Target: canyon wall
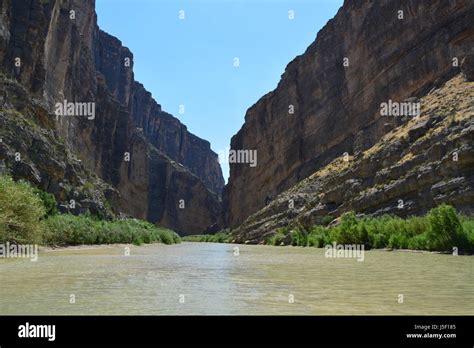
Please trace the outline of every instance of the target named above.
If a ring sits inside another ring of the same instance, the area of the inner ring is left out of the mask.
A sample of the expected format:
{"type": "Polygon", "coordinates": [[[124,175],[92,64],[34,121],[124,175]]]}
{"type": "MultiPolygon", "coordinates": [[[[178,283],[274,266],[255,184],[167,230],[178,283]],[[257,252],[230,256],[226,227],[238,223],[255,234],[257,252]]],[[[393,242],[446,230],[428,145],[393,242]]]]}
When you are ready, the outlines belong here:
{"type": "Polygon", "coordinates": [[[121,104],[127,106],[127,110],[131,113],[134,126],[142,131],[148,141],[171,159],[181,164],[202,180],[210,190],[220,195],[224,185],[224,181],[219,163],[217,154],[210,149],[210,143],[189,132],[186,127],[176,118],[162,110],[161,106],[152,97],[150,92],[145,89],[143,85],[133,79],[132,69],[125,67],[125,60],[129,58],[131,66],[133,66],[133,55],[127,48],[123,47],[118,39],[104,32],[99,30],[95,56],[97,70],[104,75],[108,90],[119,100],[121,104]]]}
{"type": "MultiPolygon", "coordinates": [[[[397,102],[423,96],[433,88],[438,87],[460,72],[461,61],[474,50],[474,2],[467,0],[446,1],[442,0],[425,1],[411,0],[382,0],[378,1],[345,1],[335,17],[327,23],[304,53],[289,63],[276,89],[264,96],[246,112],[244,125],[231,141],[231,150],[258,150],[258,165],[252,168],[248,163],[231,163],[229,182],[224,191],[225,221],[231,227],[238,227],[252,214],[256,214],[280,194],[339,157],[357,155],[373,146],[386,134],[406,122],[406,118],[380,116],[380,105],[390,99],[397,102]]],[[[422,209],[413,208],[412,213],[420,213],[422,209]]],[[[259,227],[247,221],[247,226],[259,227]]]]}
{"type": "MultiPolygon", "coordinates": [[[[293,230],[301,227],[310,232],[314,226],[338,222],[341,215],[350,211],[367,216],[395,215],[403,217],[425,214],[432,208],[442,204],[450,204],[466,215],[474,215],[474,74],[458,74],[417,101],[422,106],[418,117],[405,117],[403,124],[386,133],[374,146],[353,156],[340,156],[291,188],[281,193],[263,208],[250,216],[238,227],[233,230],[236,242],[259,243],[266,240],[280,230],[287,231],[285,243],[291,242],[293,230]]],[[[474,58],[469,65],[464,64],[463,69],[474,71],[474,58]]]]}
{"type": "Polygon", "coordinates": [[[172,228],[184,234],[215,230],[219,225],[221,205],[220,196],[224,182],[216,154],[211,151],[209,143],[192,134],[174,117],[164,112],[142,85],[134,80],[133,69],[133,55],[119,40],[98,29],[94,0],[27,0],[23,1],[0,0],[0,70],[7,76],[14,78],[25,87],[31,98],[41,100],[54,123],[54,136],[63,140],[86,168],[94,173],[102,180],[118,190],[119,196],[117,204],[119,211],[172,228]],[[53,117],[54,105],[65,100],[72,102],[95,102],[95,117],[53,117]]]}

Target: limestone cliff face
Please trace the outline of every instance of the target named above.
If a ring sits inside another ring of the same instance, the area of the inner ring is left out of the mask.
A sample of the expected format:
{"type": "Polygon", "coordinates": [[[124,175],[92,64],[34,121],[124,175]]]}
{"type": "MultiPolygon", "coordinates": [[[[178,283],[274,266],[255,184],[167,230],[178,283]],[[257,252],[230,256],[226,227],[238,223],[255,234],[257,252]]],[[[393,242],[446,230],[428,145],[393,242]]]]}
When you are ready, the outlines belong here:
{"type": "Polygon", "coordinates": [[[133,55],[119,40],[103,32],[97,27],[94,0],[52,0],[32,1],[0,0],[0,70],[19,81],[33,97],[43,100],[50,113],[57,102],[95,102],[95,118],[79,117],[58,117],[54,122],[54,131],[81,160],[85,166],[119,191],[118,205],[120,210],[133,216],[147,219],[184,233],[198,233],[217,226],[220,213],[220,195],[224,183],[216,155],[210,149],[209,143],[193,135],[175,118],[164,112],[143,87],[133,79],[133,55]],[[180,201],[184,200],[184,208],[180,208],[180,201]]]}
{"type": "Polygon", "coordinates": [[[93,214],[104,217],[114,217],[118,212],[119,195],[116,189],[107,184],[88,168],[82,162],[65,142],[55,129],[55,118],[43,101],[35,98],[18,82],[0,73],[0,174],[9,173],[15,180],[24,179],[43,190],[54,194],[59,204],[60,211],[78,214],[83,214],[88,211],[93,214]]]}
{"type": "Polygon", "coordinates": [[[224,202],[227,207],[226,220],[231,227],[237,227],[250,215],[257,212],[278,195],[345,153],[354,156],[369,148],[395,127],[406,121],[395,117],[381,117],[380,104],[389,100],[400,101],[412,97],[420,97],[459,73],[459,67],[463,58],[474,50],[474,3],[470,0],[443,1],[382,0],[378,1],[346,1],[335,17],[318,34],[316,39],[303,54],[289,64],[276,89],[263,97],[247,111],[244,126],[231,140],[231,149],[258,150],[258,163],[255,168],[245,164],[230,164],[230,181],[225,189],[224,202]],[[453,64],[455,57],[460,64],[453,64]]]}
{"type": "Polygon", "coordinates": [[[188,131],[186,127],[177,119],[170,114],[161,110],[161,106],[154,101],[149,92],[145,90],[141,84],[134,82],[132,89],[130,110],[132,114],[135,126],[142,129],[149,142],[168,156],[173,160],[187,168],[201,179],[209,189],[216,193],[220,196],[224,186],[224,181],[219,163],[217,154],[210,149],[210,143],[196,136],[188,131]]]}
{"type": "Polygon", "coordinates": [[[285,227],[291,231],[293,227],[301,226],[309,230],[316,224],[323,224],[328,217],[335,218],[348,211],[374,216],[392,214],[404,217],[426,213],[431,208],[444,203],[452,205],[465,214],[474,215],[474,79],[466,81],[458,74],[439,88],[434,88],[427,95],[420,99],[421,112],[419,117],[407,119],[403,124],[387,133],[372,147],[353,156],[341,156],[315,172],[310,176],[279,195],[265,207],[249,217],[237,228],[233,230],[237,242],[259,243],[275,233],[278,228],[285,227]]]}
{"type": "Polygon", "coordinates": [[[162,110],[160,105],[152,98],[151,93],[146,90],[142,84],[133,80],[132,69],[127,67],[125,63],[133,65],[133,55],[128,49],[122,46],[119,40],[103,31],[99,31],[95,54],[96,68],[105,76],[105,81],[109,90],[131,114],[134,126],[142,130],[147,140],[159,150],[175,161],[181,164],[202,180],[210,190],[220,195],[224,185],[224,181],[218,160],[218,156],[210,148],[210,143],[189,132],[186,127],[176,118],[162,110]]]}

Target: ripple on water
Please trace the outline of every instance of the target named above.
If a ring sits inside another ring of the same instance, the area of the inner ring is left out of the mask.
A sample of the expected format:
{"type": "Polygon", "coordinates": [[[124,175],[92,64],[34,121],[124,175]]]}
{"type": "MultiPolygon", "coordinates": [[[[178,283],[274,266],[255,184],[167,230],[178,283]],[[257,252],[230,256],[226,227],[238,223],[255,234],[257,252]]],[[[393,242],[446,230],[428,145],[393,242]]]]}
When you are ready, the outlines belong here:
{"type": "Polygon", "coordinates": [[[26,260],[0,260],[0,277],[2,284],[0,291],[0,314],[145,314],[157,315],[168,314],[301,314],[305,315],[360,314],[474,314],[474,257],[405,252],[366,251],[363,263],[352,259],[325,259],[323,249],[240,245],[240,254],[236,257],[233,252],[234,245],[199,243],[183,243],[169,246],[158,244],[138,247],[131,246],[131,256],[124,256],[123,246],[118,246],[80,250],[64,250],[41,253],[37,263],[26,260]],[[76,304],[69,304],[70,294],[75,294],[76,304]],[[404,303],[398,303],[398,294],[404,294],[404,303]],[[288,303],[292,294],[295,303],[288,303]]]}

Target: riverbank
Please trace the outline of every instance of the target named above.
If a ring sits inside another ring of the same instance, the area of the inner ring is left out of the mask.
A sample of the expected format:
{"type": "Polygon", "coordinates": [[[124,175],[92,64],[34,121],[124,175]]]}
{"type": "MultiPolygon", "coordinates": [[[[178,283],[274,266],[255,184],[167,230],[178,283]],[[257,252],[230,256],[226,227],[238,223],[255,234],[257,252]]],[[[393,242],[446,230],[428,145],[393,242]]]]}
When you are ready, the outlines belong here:
{"type": "Polygon", "coordinates": [[[40,252],[48,253],[51,252],[57,252],[82,251],[91,250],[106,249],[110,249],[131,247],[138,246],[133,244],[119,243],[114,244],[102,244],[88,245],[84,244],[80,245],[76,245],[54,246],[40,246],[39,249],[40,252]]]}
{"type": "MultiPolygon", "coordinates": [[[[28,244],[58,246],[64,246],[127,243],[138,245],[158,242],[165,244],[174,244],[183,241],[199,242],[232,243],[239,239],[228,230],[209,235],[194,235],[181,238],[177,233],[168,229],[156,226],[146,221],[131,218],[127,219],[105,219],[87,212],[81,215],[61,214],[56,209],[57,203],[53,195],[39,190],[24,182],[16,182],[7,176],[0,176],[0,239],[0,243],[28,244]]],[[[280,228],[272,234],[256,241],[244,241],[250,244],[288,245],[321,248],[334,243],[344,245],[363,245],[366,250],[383,248],[437,251],[461,254],[474,254],[474,218],[460,215],[453,206],[441,205],[430,210],[425,216],[402,218],[390,215],[378,217],[358,216],[351,212],[347,213],[336,219],[329,216],[325,220],[328,224],[309,227],[300,225],[280,228]]]]}
{"type": "Polygon", "coordinates": [[[102,216],[94,215],[87,211],[83,214],[77,215],[66,213],[62,214],[58,212],[56,199],[53,195],[33,187],[29,183],[22,181],[14,181],[10,176],[0,175],[0,244],[8,243],[23,245],[37,245],[64,246],[127,243],[138,245],[142,244],[159,242],[165,244],[179,243],[181,240],[178,234],[171,230],[156,226],[146,221],[132,218],[121,219],[113,218],[106,219],[102,216]]]}
{"type": "MultiPolygon", "coordinates": [[[[409,250],[464,254],[474,254],[474,218],[460,215],[453,206],[441,205],[430,210],[425,216],[402,218],[390,215],[386,215],[378,217],[358,216],[351,212],[342,215],[338,220],[328,216],[326,225],[318,225],[308,228],[298,225],[291,228],[282,227],[257,243],[250,241],[246,243],[279,246],[290,245],[294,246],[322,248],[333,243],[346,245],[350,244],[364,245],[365,249],[392,250],[409,250]]],[[[198,242],[233,243],[238,236],[234,236],[228,229],[213,235],[196,235],[183,238],[183,240],[198,242]]]]}
{"type": "Polygon", "coordinates": [[[277,233],[266,240],[267,243],[273,245],[290,244],[296,246],[322,247],[334,243],[345,245],[349,244],[364,245],[366,249],[399,249],[422,250],[469,254],[474,253],[474,218],[460,215],[453,206],[441,205],[432,209],[424,216],[413,216],[404,219],[396,216],[386,215],[378,217],[358,216],[353,213],[343,214],[334,224],[334,220],[326,226],[319,225],[306,229],[302,226],[297,226],[292,229],[279,229],[277,233]]]}
{"type": "Polygon", "coordinates": [[[110,221],[98,220],[88,216],[61,215],[57,215],[47,219],[45,223],[47,231],[43,235],[43,244],[60,246],[69,245],[78,245],[85,244],[89,245],[100,244],[115,244],[120,243],[140,245],[158,242],[165,244],[170,244],[179,243],[181,240],[178,234],[171,230],[159,227],[145,221],[134,219],[130,219],[110,221]]]}

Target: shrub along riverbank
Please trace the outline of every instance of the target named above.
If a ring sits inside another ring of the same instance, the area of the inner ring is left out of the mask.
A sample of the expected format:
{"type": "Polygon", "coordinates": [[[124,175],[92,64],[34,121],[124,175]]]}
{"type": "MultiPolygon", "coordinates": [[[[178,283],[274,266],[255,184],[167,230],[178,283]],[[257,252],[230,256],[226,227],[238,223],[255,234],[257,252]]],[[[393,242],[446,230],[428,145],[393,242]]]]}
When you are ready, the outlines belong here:
{"type": "Polygon", "coordinates": [[[339,224],[331,226],[314,226],[308,231],[301,227],[294,228],[290,231],[285,228],[280,228],[277,233],[267,240],[265,244],[276,245],[289,244],[297,246],[323,247],[334,242],[338,244],[364,244],[367,249],[378,248],[408,249],[438,251],[451,251],[456,247],[460,253],[474,253],[474,218],[462,216],[450,205],[441,205],[430,210],[424,217],[411,217],[404,219],[395,216],[387,215],[379,217],[358,217],[353,213],[344,214],[341,218],[339,224]]]}
{"type": "MultiPolygon", "coordinates": [[[[321,248],[334,242],[338,244],[363,244],[365,249],[377,248],[404,249],[452,252],[455,247],[460,254],[474,254],[474,218],[462,216],[450,205],[441,205],[430,210],[424,217],[411,217],[404,219],[396,216],[386,215],[379,217],[358,217],[353,212],[342,215],[337,225],[329,225],[333,218],[322,219],[327,222],[327,226],[317,225],[308,230],[300,226],[292,229],[281,228],[273,235],[266,240],[265,244],[274,246],[287,245],[321,248]]],[[[234,238],[228,229],[212,235],[195,235],[183,237],[183,241],[196,242],[231,243],[234,238]]]]}
{"type": "Polygon", "coordinates": [[[180,243],[180,237],[173,231],[158,227],[148,222],[134,219],[107,221],[88,215],[75,216],[70,214],[58,214],[56,207],[56,202],[53,195],[31,187],[28,183],[21,181],[16,182],[7,176],[0,176],[0,243],[11,242],[21,244],[34,244],[63,246],[70,245],[93,244],[130,243],[137,244],[159,242],[166,244],[180,243]]]}
{"type": "Polygon", "coordinates": [[[222,231],[214,234],[202,235],[191,235],[182,237],[183,242],[184,241],[191,242],[200,242],[221,243],[231,243],[233,239],[233,238],[229,231],[228,230],[224,230],[222,231]]]}
{"type": "MultiPolygon", "coordinates": [[[[92,244],[129,243],[137,244],[159,242],[167,244],[179,243],[181,239],[175,232],[154,225],[145,221],[134,219],[107,221],[88,215],[75,216],[68,214],[57,214],[55,196],[34,188],[24,181],[15,182],[9,176],[0,176],[0,243],[36,244],[64,246],[69,245],[92,244]]],[[[459,253],[474,253],[474,218],[462,216],[450,205],[442,205],[429,211],[424,217],[411,217],[404,219],[394,216],[387,215],[379,217],[359,217],[352,213],[344,214],[337,225],[315,226],[308,230],[301,227],[291,229],[281,228],[272,236],[266,240],[266,244],[318,247],[323,247],[334,242],[338,244],[364,244],[365,248],[385,248],[442,251],[451,251],[456,247],[459,253]]],[[[184,241],[199,242],[232,243],[233,237],[228,229],[212,235],[195,235],[183,237],[184,241]]],[[[333,219],[328,217],[328,222],[333,219]]]]}

